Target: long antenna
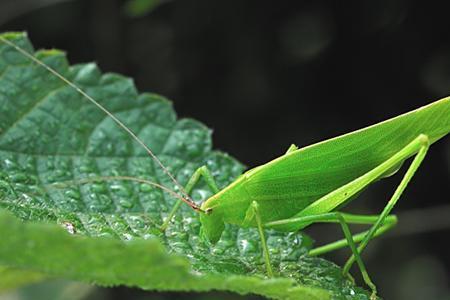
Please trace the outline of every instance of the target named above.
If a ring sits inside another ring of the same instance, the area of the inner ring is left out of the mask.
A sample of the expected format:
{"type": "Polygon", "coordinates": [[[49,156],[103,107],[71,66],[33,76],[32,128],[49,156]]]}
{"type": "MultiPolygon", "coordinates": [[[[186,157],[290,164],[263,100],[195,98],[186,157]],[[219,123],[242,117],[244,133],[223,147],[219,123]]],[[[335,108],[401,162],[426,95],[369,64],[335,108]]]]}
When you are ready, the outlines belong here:
{"type": "Polygon", "coordinates": [[[23,49],[12,42],[0,36],[0,40],[6,44],[14,48],[23,55],[39,65],[43,67],[55,76],[74,89],[83,96],[100,109],[106,114],[118,125],[130,135],[139,144],[143,147],[152,158],[160,167],[163,171],[179,189],[183,195],[182,200],[195,210],[203,212],[203,211],[192,199],[186,192],[182,186],[178,182],[170,172],[162,163],[156,155],[152,151],[137,135],[110,112],[102,105],[90,96],[74,83],[70,81],[58,72],[35,57],[23,49]]]}
{"type": "Polygon", "coordinates": [[[91,177],[79,179],[71,180],[45,185],[48,189],[53,187],[57,188],[66,186],[70,184],[83,184],[96,182],[101,180],[104,181],[114,180],[127,181],[132,181],[142,183],[158,188],[174,197],[184,201],[185,199],[177,193],[169,188],[163,185],[149,180],[128,176],[94,176],[96,177],[91,177]]]}

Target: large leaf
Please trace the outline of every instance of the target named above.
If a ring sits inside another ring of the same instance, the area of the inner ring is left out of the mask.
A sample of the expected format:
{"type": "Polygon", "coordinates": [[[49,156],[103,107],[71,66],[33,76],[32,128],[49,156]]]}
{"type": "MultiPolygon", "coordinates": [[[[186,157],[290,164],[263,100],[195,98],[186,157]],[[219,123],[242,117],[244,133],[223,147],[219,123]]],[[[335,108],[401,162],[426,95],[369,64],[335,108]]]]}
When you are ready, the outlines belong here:
{"type": "MultiPolygon", "coordinates": [[[[80,184],[71,183],[63,188],[51,188],[49,184],[98,176],[125,175],[148,179],[169,186],[173,186],[168,178],[146,154],[144,150],[111,120],[74,90],[0,40],[0,207],[10,212],[0,214],[0,264],[6,267],[33,271],[110,286],[120,284],[148,289],[206,291],[214,289],[258,294],[281,299],[366,299],[368,293],[342,277],[340,268],[328,261],[304,255],[311,245],[310,239],[298,233],[283,234],[272,231],[268,232],[268,241],[277,275],[277,279],[266,279],[257,230],[228,226],[218,245],[211,246],[199,238],[199,223],[196,213],[184,205],[164,235],[157,229],[177,200],[145,184],[121,181],[102,181],[80,184]]],[[[116,74],[102,74],[94,64],[69,66],[63,52],[53,50],[36,52],[36,56],[78,85],[105,106],[143,139],[183,185],[195,169],[206,163],[223,188],[243,171],[243,166],[234,159],[223,153],[211,150],[210,130],[200,123],[190,119],[177,120],[170,102],[154,94],[138,94],[131,80],[116,74]]],[[[24,34],[10,33],[1,35],[32,54],[32,46],[24,34]]],[[[193,191],[193,198],[199,201],[211,194],[203,183],[193,191]]]]}

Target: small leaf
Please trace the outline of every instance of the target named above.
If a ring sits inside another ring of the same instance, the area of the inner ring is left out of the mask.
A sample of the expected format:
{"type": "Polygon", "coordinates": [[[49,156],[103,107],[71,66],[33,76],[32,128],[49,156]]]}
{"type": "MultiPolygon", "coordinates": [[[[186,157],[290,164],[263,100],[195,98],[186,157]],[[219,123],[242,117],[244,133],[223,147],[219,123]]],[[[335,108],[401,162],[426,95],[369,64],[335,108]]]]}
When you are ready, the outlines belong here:
{"type": "MultiPolygon", "coordinates": [[[[157,189],[141,183],[117,180],[80,182],[81,179],[103,176],[132,176],[157,182],[175,189],[171,182],[145,151],[101,111],[60,80],[4,43],[0,44],[0,207],[10,212],[0,214],[0,264],[7,267],[36,271],[47,275],[79,280],[106,286],[121,285],[134,286],[146,289],[192,291],[227,290],[243,294],[253,293],[279,299],[368,299],[367,292],[342,277],[340,268],[328,261],[306,256],[312,242],[307,236],[297,233],[267,232],[268,242],[277,278],[267,280],[257,230],[228,226],[218,244],[213,247],[199,238],[200,225],[196,213],[186,206],[182,207],[165,233],[157,230],[177,200],[157,189]]],[[[185,184],[196,168],[207,164],[222,188],[242,173],[244,167],[233,158],[224,153],[212,150],[211,131],[199,122],[189,119],[178,120],[169,101],[155,94],[138,94],[131,80],[117,74],[102,74],[94,64],[69,65],[62,51],[36,51],[37,57],[75,83],[106,107],[150,146],[181,184],[185,184]]],[[[24,34],[8,33],[1,35],[30,52],[34,51],[31,44],[24,34]]],[[[193,191],[193,198],[198,202],[212,195],[203,182],[193,191]]]]}

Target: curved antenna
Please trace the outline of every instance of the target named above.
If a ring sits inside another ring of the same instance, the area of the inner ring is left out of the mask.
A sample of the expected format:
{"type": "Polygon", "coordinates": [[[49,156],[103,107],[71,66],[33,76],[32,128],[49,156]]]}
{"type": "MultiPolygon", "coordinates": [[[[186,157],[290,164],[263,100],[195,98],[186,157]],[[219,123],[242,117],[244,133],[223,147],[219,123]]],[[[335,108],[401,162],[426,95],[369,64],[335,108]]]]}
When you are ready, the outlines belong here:
{"type": "Polygon", "coordinates": [[[195,210],[199,211],[203,211],[192,199],[187,193],[183,187],[178,182],[171,173],[162,163],[159,159],[145,143],[130,129],[124,124],[115,116],[110,112],[102,105],[90,96],[74,83],[70,81],[58,72],[35,57],[23,49],[12,42],[0,36],[0,40],[6,44],[14,48],[23,55],[39,65],[43,67],[55,76],[74,89],[80,94],[90,101],[91,103],[95,105],[111,118],[112,120],[124,130],[137,142],[142,146],[151,157],[178,188],[183,195],[182,197],[187,204],[195,210]]]}
{"type": "Polygon", "coordinates": [[[45,185],[47,187],[51,187],[58,188],[60,185],[63,186],[70,184],[80,184],[93,183],[99,181],[108,181],[115,180],[128,181],[132,181],[147,184],[160,189],[178,199],[183,201],[195,210],[204,211],[199,209],[198,205],[186,199],[182,196],[175,192],[169,188],[161,184],[148,180],[130,176],[96,176],[92,177],[73,180],[64,181],[56,183],[45,185]]]}

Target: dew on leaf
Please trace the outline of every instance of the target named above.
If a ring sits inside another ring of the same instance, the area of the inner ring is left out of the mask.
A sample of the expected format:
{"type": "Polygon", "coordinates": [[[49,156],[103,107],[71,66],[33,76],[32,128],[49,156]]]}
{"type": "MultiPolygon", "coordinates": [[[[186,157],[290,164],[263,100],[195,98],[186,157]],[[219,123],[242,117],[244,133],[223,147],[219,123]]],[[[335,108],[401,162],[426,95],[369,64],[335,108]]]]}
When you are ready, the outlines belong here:
{"type": "Polygon", "coordinates": [[[149,192],[153,190],[153,187],[151,185],[143,183],[142,182],[139,186],[139,190],[142,192],[149,192]]]}
{"type": "Polygon", "coordinates": [[[213,170],[218,169],[218,165],[216,161],[211,159],[209,159],[206,161],[206,165],[208,168],[213,170]]]}
{"type": "Polygon", "coordinates": [[[95,212],[99,212],[103,209],[100,208],[102,207],[97,204],[93,203],[88,206],[89,210],[90,211],[95,212]]]}
{"type": "Polygon", "coordinates": [[[106,193],[108,191],[105,184],[101,183],[94,183],[90,185],[90,189],[95,193],[106,193]]]}
{"type": "Polygon", "coordinates": [[[212,250],[212,254],[215,255],[220,255],[224,253],[224,249],[218,248],[213,248],[212,250]]]}
{"type": "Polygon", "coordinates": [[[16,162],[13,161],[9,159],[4,159],[3,162],[4,166],[3,167],[7,172],[7,170],[11,170],[18,169],[19,168],[16,162]]]}
{"type": "Polygon", "coordinates": [[[134,204],[133,201],[125,199],[120,199],[122,200],[119,200],[118,204],[123,208],[129,209],[129,208],[133,207],[134,204]]]}
{"type": "Polygon", "coordinates": [[[133,236],[132,235],[127,233],[123,233],[122,236],[124,240],[129,240],[133,239],[133,236]]]}
{"type": "MultiPolygon", "coordinates": [[[[152,180],[163,183],[172,189],[173,185],[167,177],[151,160],[142,158],[143,149],[127,147],[131,144],[126,134],[118,134],[118,128],[94,107],[87,113],[90,104],[73,92],[73,98],[67,98],[67,94],[54,93],[54,100],[70,99],[70,101],[60,101],[61,120],[71,120],[79,130],[68,137],[66,131],[56,129],[68,126],[52,120],[50,126],[57,136],[48,138],[48,128],[36,128],[24,137],[11,138],[11,144],[21,142],[29,153],[36,153],[36,161],[16,157],[21,154],[1,153],[1,172],[8,176],[1,176],[0,189],[15,206],[15,215],[24,220],[57,223],[70,232],[93,237],[106,236],[116,239],[129,240],[135,237],[158,238],[169,252],[177,252],[191,263],[189,275],[214,273],[224,277],[240,275],[258,274],[258,278],[251,278],[263,284],[264,269],[259,238],[255,229],[244,229],[228,226],[217,246],[209,245],[199,234],[199,223],[197,214],[184,204],[164,234],[157,227],[162,223],[161,211],[167,212],[177,200],[148,185],[140,184],[136,187],[142,194],[137,201],[133,184],[92,182],[66,189],[46,192],[30,186],[40,180],[45,184],[67,180],[105,175],[122,175],[131,174],[145,178],[150,174],[155,175],[152,180]],[[142,210],[149,213],[144,216],[129,216],[130,207],[142,203],[142,210]],[[76,214],[80,223],[61,216],[63,210],[76,214]],[[13,188],[19,190],[18,197],[10,195],[4,186],[11,184],[15,182],[13,188]],[[13,178],[9,177],[16,172],[23,172],[28,176],[13,178]],[[109,157],[115,151],[127,158],[109,157]],[[29,190],[40,196],[27,196],[29,190]],[[16,161],[25,162],[26,170],[16,161]],[[52,149],[47,153],[39,153],[43,149],[52,149]],[[33,208],[25,207],[33,203],[33,208]]],[[[77,66],[66,71],[69,78],[78,78],[81,84],[88,84],[89,92],[105,101],[114,112],[120,111],[121,119],[130,121],[134,128],[152,128],[145,131],[146,139],[155,145],[158,154],[163,147],[165,152],[159,157],[181,182],[186,182],[195,170],[204,163],[210,168],[221,186],[230,183],[242,170],[242,165],[226,155],[208,151],[211,144],[208,130],[191,122],[175,121],[175,115],[168,102],[153,94],[137,99],[133,85],[122,86],[122,80],[110,75],[93,79],[91,71],[88,81],[80,70],[84,66],[77,66]],[[139,111],[145,118],[132,113],[139,111]],[[151,113],[141,113],[144,107],[151,113]]],[[[283,277],[293,277],[299,282],[311,281],[317,286],[322,286],[336,278],[335,274],[324,276],[325,283],[315,280],[319,275],[310,276],[314,267],[304,269],[305,263],[299,263],[304,241],[287,234],[278,235],[268,231],[268,239],[270,250],[283,273],[283,277]]],[[[48,76],[32,84],[11,88],[9,94],[14,95],[52,94],[62,83],[48,76]]],[[[38,79],[46,72],[33,63],[19,67],[27,71],[27,77],[38,79]]],[[[210,196],[203,179],[193,196],[197,201],[210,196]]],[[[125,267],[118,278],[132,278],[137,275],[129,273],[125,267]]],[[[15,103],[29,109],[31,103],[19,99],[15,103]]],[[[15,77],[23,82],[22,73],[16,69],[15,77]]],[[[1,104],[8,103],[9,99],[0,97],[1,104]]],[[[133,284],[140,285],[144,279],[140,277],[133,284]]],[[[242,288],[242,292],[255,292],[250,288],[242,288]]],[[[231,281],[226,284],[236,289],[236,285],[231,281]]],[[[54,257],[52,263],[57,264],[59,257],[54,257]]],[[[43,122],[37,122],[36,127],[42,126],[43,122]]],[[[317,264],[316,269],[325,268],[317,264]]],[[[4,139],[1,144],[10,143],[4,139]]],[[[0,54],[0,67],[3,58],[0,54]]],[[[17,108],[12,114],[20,112],[17,108]]],[[[243,282],[235,280],[238,285],[243,282]]]]}
{"type": "Polygon", "coordinates": [[[70,176],[70,173],[67,171],[60,169],[56,169],[55,171],[54,169],[53,176],[56,178],[64,178],[70,176]]]}
{"type": "Polygon", "coordinates": [[[91,173],[93,171],[93,167],[91,165],[85,164],[83,164],[78,167],[79,171],[79,172],[84,173],[91,173]]]}
{"type": "Polygon", "coordinates": [[[16,192],[18,191],[22,191],[24,192],[28,191],[28,185],[23,183],[14,183],[13,187],[16,192]]]}
{"type": "Polygon", "coordinates": [[[114,184],[110,186],[110,188],[116,195],[124,197],[128,197],[132,195],[131,189],[122,184],[114,184]]]}
{"type": "Polygon", "coordinates": [[[67,197],[78,200],[80,200],[81,196],[80,192],[78,190],[70,189],[71,190],[66,190],[64,193],[67,197]]]}
{"type": "Polygon", "coordinates": [[[12,182],[17,182],[24,183],[28,182],[29,178],[26,173],[18,172],[20,171],[17,171],[9,173],[9,177],[12,182]]]}

